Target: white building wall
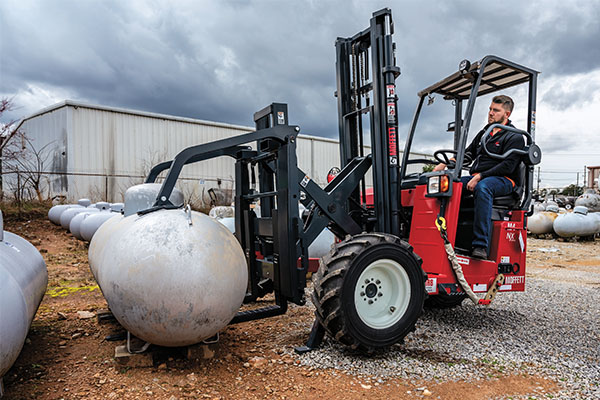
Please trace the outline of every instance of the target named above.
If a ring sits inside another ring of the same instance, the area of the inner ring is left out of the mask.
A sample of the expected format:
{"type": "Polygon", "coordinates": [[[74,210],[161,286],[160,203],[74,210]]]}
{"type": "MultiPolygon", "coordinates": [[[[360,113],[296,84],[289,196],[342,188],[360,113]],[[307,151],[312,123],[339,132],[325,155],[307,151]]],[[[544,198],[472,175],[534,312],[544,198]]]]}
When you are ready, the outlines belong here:
{"type": "MultiPolygon", "coordinates": [[[[89,105],[67,101],[36,113],[22,122],[21,127],[32,140],[37,150],[48,144],[49,162],[43,168],[48,173],[51,197],[62,195],[70,202],[85,196],[95,200],[122,201],[122,195],[129,186],[142,182],[152,166],[160,162],[173,159],[180,151],[188,147],[246,133],[254,128],[119,109],[89,105]]],[[[233,190],[234,172],[234,160],[228,156],[184,166],[178,186],[191,201],[208,200],[206,191],[213,186],[233,190]]],[[[305,135],[299,135],[297,151],[299,167],[319,184],[325,185],[327,174],[331,167],[340,165],[338,140],[305,135]]],[[[367,174],[367,185],[371,186],[371,176],[367,174]]]]}

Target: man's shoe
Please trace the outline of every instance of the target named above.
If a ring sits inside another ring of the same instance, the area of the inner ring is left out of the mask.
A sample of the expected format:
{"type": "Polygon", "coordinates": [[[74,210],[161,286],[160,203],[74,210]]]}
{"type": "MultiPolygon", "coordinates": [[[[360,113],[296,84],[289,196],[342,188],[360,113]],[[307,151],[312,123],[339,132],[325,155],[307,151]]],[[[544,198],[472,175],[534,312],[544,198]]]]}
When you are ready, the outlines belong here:
{"type": "Polygon", "coordinates": [[[481,247],[476,247],[474,248],[473,249],[471,255],[473,258],[482,259],[487,259],[487,251],[485,248],[481,247]]]}

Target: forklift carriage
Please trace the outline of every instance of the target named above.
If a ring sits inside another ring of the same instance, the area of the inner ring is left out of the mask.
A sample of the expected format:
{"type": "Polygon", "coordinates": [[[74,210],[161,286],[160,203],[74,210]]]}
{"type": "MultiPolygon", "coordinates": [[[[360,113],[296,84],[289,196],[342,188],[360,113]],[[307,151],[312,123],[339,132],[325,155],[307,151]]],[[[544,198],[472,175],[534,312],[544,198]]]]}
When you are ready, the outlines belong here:
{"type": "Polygon", "coordinates": [[[296,139],[301,128],[288,124],[287,104],[274,103],[254,115],[257,131],[184,149],[172,160],[154,166],[145,181],[154,182],[162,171],[168,171],[154,206],[140,213],[175,207],[168,199],[184,165],[222,156],[235,159],[235,234],[246,256],[249,274],[246,304],[273,292],[275,296],[275,305],[236,313],[232,324],[286,313],[288,302],[305,305],[306,276],[309,270],[308,247],[326,226],[339,238],[312,277],[316,319],[307,344],[296,350],[307,351],[319,345],[325,332],[343,344],[366,352],[396,344],[413,330],[427,297],[430,305],[444,307],[458,305],[465,297],[465,290],[459,284],[444,246],[447,242],[458,251],[469,247],[472,227],[472,199],[462,196],[460,179],[471,118],[477,97],[523,83],[529,83],[529,114],[527,131],[517,131],[526,137],[527,145],[522,154],[522,195],[495,201],[491,253],[488,260],[476,260],[464,254],[455,258],[462,267],[466,279],[473,292],[497,290],[498,277],[505,279],[500,291],[523,291],[525,281],[526,219],[531,200],[533,166],[542,154],[534,143],[536,84],[537,72],[492,55],[472,64],[463,62],[459,71],[419,93],[420,98],[401,161],[398,146],[397,94],[395,80],[401,73],[395,62],[391,10],[384,9],[374,13],[368,28],[351,37],[336,39],[337,92],[341,170],[323,189],[297,166],[296,139]],[[453,154],[458,162],[445,171],[429,173],[407,173],[407,164],[432,160],[408,160],[419,115],[425,98],[437,93],[455,104],[454,149],[436,151],[436,159],[445,162],[453,154]],[[366,155],[362,119],[368,119],[371,153],[366,155]],[[366,173],[372,172],[372,189],[366,186],[366,173]],[[260,218],[250,207],[260,201],[260,218]],[[299,215],[298,203],[307,207],[306,215],[299,215]],[[448,222],[439,232],[436,223],[444,219],[448,222]],[[464,115],[462,108],[464,99],[467,103],[464,115]]]}

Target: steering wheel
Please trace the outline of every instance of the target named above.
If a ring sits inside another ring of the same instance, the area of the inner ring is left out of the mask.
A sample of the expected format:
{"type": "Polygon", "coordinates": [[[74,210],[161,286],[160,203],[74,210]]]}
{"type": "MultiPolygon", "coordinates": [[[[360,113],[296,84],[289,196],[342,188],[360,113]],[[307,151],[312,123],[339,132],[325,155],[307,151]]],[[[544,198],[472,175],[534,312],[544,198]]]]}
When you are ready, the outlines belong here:
{"type": "Polygon", "coordinates": [[[457,151],[449,149],[442,149],[435,151],[433,155],[435,159],[439,162],[444,164],[448,166],[448,168],[454,168],[455,166],[455,161],[450,159],[450,158],[448,154],[455,156],[457,155],[457,151]]]}
{"type": "MultiPolygon", "coordinates": [[[[455,168],[456,164],[455,160],[450,160],[449,154],[455,156],[457,155],[457,151],[449,149],[441,149],[434,152],[434,158],[439,162],[447,165],[449,169],[455,168]]],[[[471,164],[472,160],[466,153],[463,162],[463,168],[467,168],[471,164]]]]}

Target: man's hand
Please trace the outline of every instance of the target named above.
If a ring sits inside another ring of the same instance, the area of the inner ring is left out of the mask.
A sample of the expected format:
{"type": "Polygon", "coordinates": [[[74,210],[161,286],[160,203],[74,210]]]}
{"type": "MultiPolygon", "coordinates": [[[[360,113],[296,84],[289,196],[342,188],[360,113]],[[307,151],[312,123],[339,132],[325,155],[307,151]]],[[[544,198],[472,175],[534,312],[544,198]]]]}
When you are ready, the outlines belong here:
{"type": "Polygon", "coordinates": [[[468,190],[473,191],[478,183],[481,179],[481,177],[479,173],[476,173],[470,181],[468,182],[467,187],[468,190]]]}
{"type": "Polygon", "coordinates": [[[436,165],[433,170],[435,173],[435,171],[439,171],[443,170],[447,167],[446,164],[442,163],[441,163],[437,165],[436,165]]]}

